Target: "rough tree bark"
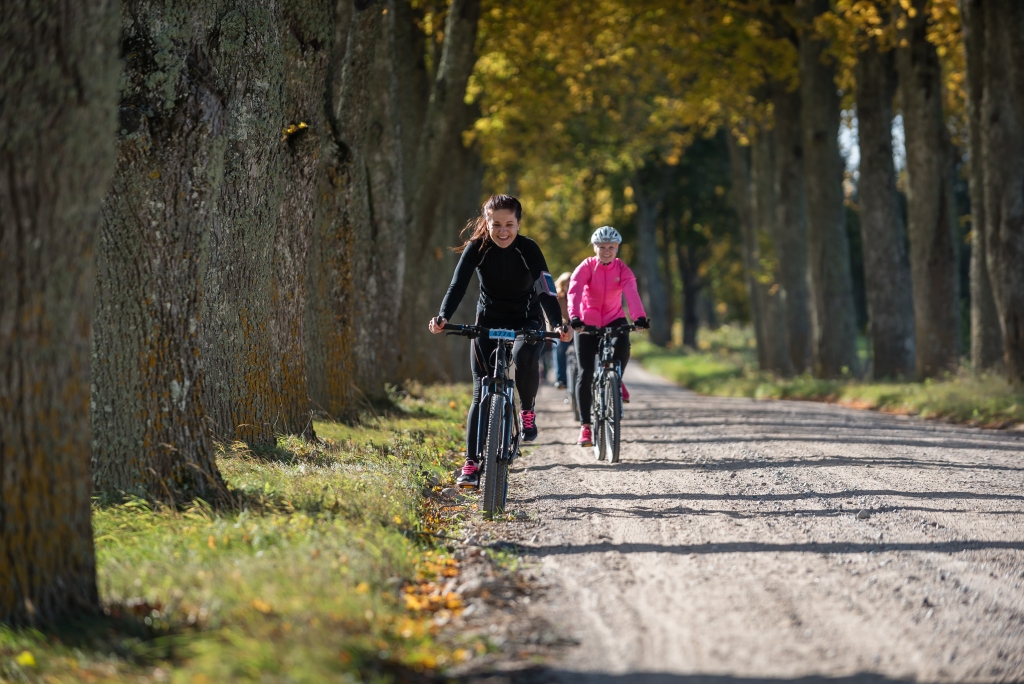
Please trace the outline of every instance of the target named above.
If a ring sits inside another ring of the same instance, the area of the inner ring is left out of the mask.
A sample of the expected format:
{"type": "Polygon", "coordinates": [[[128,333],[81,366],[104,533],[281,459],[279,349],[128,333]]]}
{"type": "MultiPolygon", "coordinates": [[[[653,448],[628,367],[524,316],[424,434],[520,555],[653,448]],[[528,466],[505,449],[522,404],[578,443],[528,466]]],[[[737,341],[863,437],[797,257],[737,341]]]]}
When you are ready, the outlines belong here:
{"type": "MultiPolygon", "coordinates": [[[[331,0],[283,0],[281,38],[285,64],[285,101],[286,145],[282,163],[285,188],[276,227],[272,287],[271,339],[275,350],[272,386],[277,402],[276,431],[311,438],[315,436],[312,424],[307,349],[311,336],[306,324],[314,317],[317,279],[324,276],[318,264],[314,243],[314,226],[321,226],[320,203],[330,186],[323,182],[322,154],[330,144],[331,132],[327,109],[328,73],[334,42],[335,3],[331,0]]],[[[346,346],[341,342],[330,350],[340,356],[336,364],[324,364],[333,371],[344,369],[346,346]]],[[[334,295],[332,288],[344,287],[344,276],[323,284],[334,295]]],[[[311,367],[320,360],[311,352],[309,362],[311,367]]],[[[347,251],[328,257],[347,259],[347,251]]]]}
{"type": "Polygon", "coordinates": [[[917,377],[931,377],[956,367],[959,361],[960,307],[957,262],[957,220],[952,185],[953,174],[952,151],[942,112],[941,68],[935,46],[927,40],[927,0],[914,0],[915,18],[905,15],[907,24],[901,38],[907,45],[896,50],[906,143],[907,172],[907,218],[915,319],[917,377]]]}
{"type": "Polygon", "coordinates": [[[1007,376],[1018,386],[1024,384],[1024,66],[1021,62],[1024,58],[1024,7],[1013,0],[999,0],[985,4],[984,91],[982,98],[983,150],[986,225],[985,230],[987,266],[1001,326],[1007,376]]]}
{"type": "Polygon", "coordinates": [[[772,99],[774,115],[775,153],[775,192],[776,198],[775,245],[779,265],[778,280],[785,312],[786,335],[788,343],[789,362],[794,373],[804,373],[811,365],[811,326],[808,296],[807,227],[806,200],[803,175],[803,147],[801,125],[801,104],[799,90],[788,91],[784,84],[774,83],[772,90],[772,99]]]}
{"type": "Polygon", "coordinates": [[[667,293],[659,261],[659,250],[657,242],[657,224],[663,201],[667,192],[672,171],[671,167],[657,165],[651,169],[638,171],[633,180],[634,198],[637,205],[638,252],[640,271],[639,276],[647,295],[646,309],[650,320],[650,341],[657,346],[665,347],[671,339],[671,323],[668,319],[667,293]]]}
{"type": "Polygon", "coordinates": [[[94,480],[99,491],[132,494],[175,505],[199,496],[211,503],[227,496],[210,447],[204,404],[204,381],[201,347],[201,277],[205,270],[210,225],[219,199],[230,122],[226,97],[235,79],[248,68],[248,44],[265,29],[262,2],[236,2],[231,5],[193,1],[131,0],[123,5],[122,41],[125,58],[121,85],[120,134],[118,140],[118,168],[103,207],[103,223],[98,244],[93,377],[94,480]]]}
{"type": "Polygon", "coordinates": [[[116,0],[75,0],[40,3],[16,0],[5,3],[0,11],[0,167],[0,579],[0,622],[18,624],[47,622],[71,613],[95,611],[98,605],[91,521],[91,488],[88,469],[90,435],[88,415],[91,298],[93,287],[93,242],[102,198],[114,168],[113,135],[116,127],[117,41],[119,20],[116,0]]]}
{"type": "MultiPolygon", "coordinates": [[[[842,189],[844,162],[838,146],[838,131],[840,119],[840,99],[834,80],[834,66],[825,55],[827,43],[812,34],[805,34],[800,41],[799,54],[804,152],[804,174],[807,203],[808,255],[812,329],[812,352],[815,376],[825,378],[839,377],[846,371],[857,375],[856,324],[848,239],[846,231],[842,189]]],[[[809,21],[830,8],[828,0],[808,0],[804,6],[804,17],[809,21]]]]}
{"type": "Polygon", "coordinates": [[[861,156],[859,185],[860,217],[870,333],[873,349],[873,373],[876,378],[912,376],[915,371],[915,341],[912,291],[905,227],[898,201],[892,142],[892,102],[897,87],[893,51],[881,52],[873,41],[869,48],[860,52],[856,69],[857,89],[857,115],[861,156]]]}
{"type": "Polygon", "coordinates": [[[397,82],[394,64],[396,42],[394,1],[383,3],[386,15],[377,4],[364,12],[356,8],[350,24],[339,101],[336,105],[337,135],[349,152],[340,170],[345,179],[346,202],[341,217],[352,237],[352,252],[359,257],[352,260],[352,307],[349,321],[354,333],[355,382],[363,395],[373,401],[386,397],[385,382],[397,380],[398,310],[405,267],[405,203],[401,132],[397,107],[397,82]]]}
{"type": "Polygon", "coordinates": [[[753,251],[752,260],[757,269],[756,284],[761,303],[765,341],[765,369],[783,376],[792,375],[793,370],[790,358],[787,334],[787,316],[784,292],[778,281],[779,265],[775,246],[778,235],[777,218],[776,174],[774,130],[761,130],[751,145],[751,188],[753,208],[753,251]]]}
{"type": "Polygon", "coordinates": [[[244,18],[248,26],[238,62],[246,64],[226,83],[226,134],[223,178],[215,211],[210,224],[210,253],[203,281],[202,348],[205,377],[205,406],[215,438],[225,441],[241,440],[253,445],[273,444],[276,402],[272,392],[273,349],[269,332],[271,279],[275,230],[282,198],[283,183],[281,174],[284,64],[279,32],[280,8],[275,0],[265,0],[244,18]]]}
{"type": "Polygon", "coordinates": [[[976,372],[990,369],[1002,360],[1003,346],[998,313],[993,296],[986,259],[985,242],[986,219],[984,189],[984,164],[982,117],[982,104],[984,73],[984,54],[986,35],[984,8],[979,0],[960,0],[967,73],[966,85],[967,95],[966,107],[968,120],[969,186],[971,209],[970,310],[970,348],[972,365],[976,372]]]}
{"type": "MultiPolygon", "coordinates": [[[[465,109],[464,93],[476,61],[475,46],[480,13],[480,0],[453,0],[448,10],[443,43],[415,147],[411,148],[410,134],[403,132],[403,163],[411,166],[410,177],[412,185],[408,190],[406,244],[407,268],[403,284],[401,311],[402,347],[400,353],[400,371],[403,376],[429,380],[444,378],[443,367],[438,360],[437,345],[426,330],[426,322],[435,313],[440,300],[432,295],[433,283],[450,275],[450,258],[446,253],[454,226],[440,226],[441,216],[440,206],[453,161],[457,161],[465,109]]],[[[406,50],[402,44],[402,53],[413,58],[399,67],[400,91],[403,112],[407,103],[415,98],[419,56],[406,50]]]]}

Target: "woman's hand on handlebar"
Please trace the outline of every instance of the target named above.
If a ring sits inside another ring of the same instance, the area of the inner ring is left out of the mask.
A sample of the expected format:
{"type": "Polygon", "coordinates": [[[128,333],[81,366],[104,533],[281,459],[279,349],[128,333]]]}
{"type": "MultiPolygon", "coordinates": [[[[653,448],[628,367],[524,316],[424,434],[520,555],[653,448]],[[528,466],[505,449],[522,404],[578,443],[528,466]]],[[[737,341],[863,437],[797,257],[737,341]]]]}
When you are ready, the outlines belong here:
{"type": "Polygon", "coordinates": [[[440,317],[431,318],[428,325],[430,332],[436,335],[442,333],[447,320],[440,317]]]}
{"type": "Polygon", "coordinates": [[[567,325],[564,324],[557,329],[560,334],[559,340],[563,342],[570,342],[573,336],[573,332],[571,328],[567,325]]]}

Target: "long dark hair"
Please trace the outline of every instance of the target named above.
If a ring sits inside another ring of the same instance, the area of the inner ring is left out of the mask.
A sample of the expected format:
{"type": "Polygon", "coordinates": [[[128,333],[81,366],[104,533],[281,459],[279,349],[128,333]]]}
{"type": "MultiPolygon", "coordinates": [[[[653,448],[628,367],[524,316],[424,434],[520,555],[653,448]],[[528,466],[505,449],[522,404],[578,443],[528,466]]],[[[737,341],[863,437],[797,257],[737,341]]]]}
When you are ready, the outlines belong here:
{"type": "Polygon", "coordinates": [[[468,238],[462,245],[453,248],[454,253],[462,253],[471,243],[478,243],[482,249],[489,247],[492,242],[489,234],[487,214],[497,210],[508,210],[514,212],[517,222],[522,219],[522,205],[516,197],[509,195],[501,194],[491,196],[482,206],[480,214],[469,221],[463,231],[462,235],[470,234],[468,238]]]}

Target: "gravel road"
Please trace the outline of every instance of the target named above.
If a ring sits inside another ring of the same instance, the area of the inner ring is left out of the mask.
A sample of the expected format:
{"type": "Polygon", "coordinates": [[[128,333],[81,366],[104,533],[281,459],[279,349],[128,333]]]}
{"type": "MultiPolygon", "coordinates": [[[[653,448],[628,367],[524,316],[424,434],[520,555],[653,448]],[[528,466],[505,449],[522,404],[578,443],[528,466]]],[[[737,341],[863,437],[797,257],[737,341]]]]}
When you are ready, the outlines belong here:
{"type": "Polygon", "coordinates": [[[625,408],[622,464],[596,463],[592,450],[575,447],[577,429],[559,391],[545,387],[539,401],[540,441],[513,472],[512,504],[538,522],[508,533],[529,550],[528,557],[549,587],[542,607],[533,607],[580,645],[566,649],[543,679],[561,682],[699,682],[806,681],[1024,681],[1024,434],[988,431],[814,403],[701,397],[657,378],[632,365],[625,377],[634,401],[625,408]]]}

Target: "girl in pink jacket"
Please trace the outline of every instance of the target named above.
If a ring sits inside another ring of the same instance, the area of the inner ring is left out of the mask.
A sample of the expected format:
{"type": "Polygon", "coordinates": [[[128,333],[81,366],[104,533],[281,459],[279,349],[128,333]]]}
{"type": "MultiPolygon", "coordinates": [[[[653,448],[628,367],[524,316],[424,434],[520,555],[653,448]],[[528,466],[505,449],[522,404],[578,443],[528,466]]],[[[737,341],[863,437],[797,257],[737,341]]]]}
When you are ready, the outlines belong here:
{"type": "MultiPolygon", "coordinates": [[[[596,255],[583,261],[572,274],[567,296],[570,324],[576,329],[585,325],[599,327],[626,325],[627,321],[622,302],[624,296],[631,316],[638,327],[647,328],[649,323],[637,290],[636,278],[630,268],[616,256],[623,237],[614,228],[605,226],[596,230],[591,239],[596,255]]],[[[575,347],[580,372],[575,390],[581,418],[581,431],[578,444],[585,447],[592,446],[591,413],[592,404],[591,387],[599,345],[599,338],[594,335],[576,334],[575,347]]],[[[615,356],[624,372],[630,356],[629,333],[614,337],[615,356]]],[[[624,382],[621,386],[623,403],[630,400],[624,382]]]]}

